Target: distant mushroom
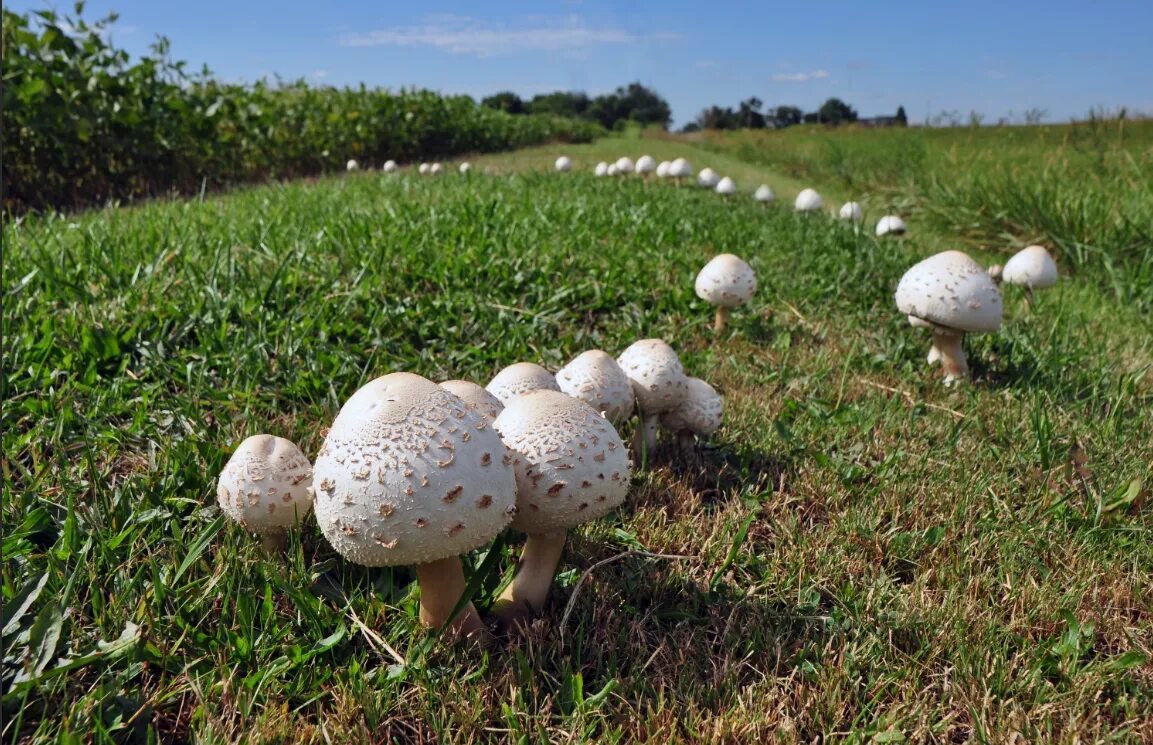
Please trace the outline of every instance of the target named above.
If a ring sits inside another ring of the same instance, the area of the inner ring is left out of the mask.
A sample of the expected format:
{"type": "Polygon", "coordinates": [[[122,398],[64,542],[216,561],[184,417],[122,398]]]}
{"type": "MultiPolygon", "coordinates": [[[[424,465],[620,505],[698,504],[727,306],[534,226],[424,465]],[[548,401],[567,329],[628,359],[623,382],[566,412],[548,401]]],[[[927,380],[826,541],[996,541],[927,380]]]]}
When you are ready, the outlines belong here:
{"type": "Polygon", "coordinates": [[[459,166],[459,173],[464,174],[468,174],[471,169],[471,164],[468,162],[462,162],[459,166]]]}
{"type": "Polygon", "coordinates": [[[559,370],[555,377],[561,391],[590,405],[615,425],[620,423],[632,415],[635,408],[635,396],[628,376],[612,356],[600,350],[588,350],[579,355],[559,370]]]}
{"type": "Polygon", "coordinates": [[[523,362],[510,365],[500,370],[488,384],[485,389],[495,396],[506,406],[515,397],[534,390],[549,390],[560,391],[559,387],[554,376],[541,366],[531,362],[523,362]]]}
{"type": "Polygon", "coordinates": [[[1001,279],[1004,283],[1023,287],[1027,306],[1032,307],[1034,289],[1045,289],[1055,285],[1058,278],[1058,272],[1056,264],[1049,252],[1042,246],[1032,244],[1014,255],[1006,263],[1001,273],[1001,279]]]}
{"type": "Polygon", "coordinates": [[[683,453],[692,453],[695,437],[710,437],[720,426],[722,421],[723,405],[723,398],[708,382],[690,376],[687,380],[687,395],[678,407],[661,415],[660,421],[663,426],[677,435],[678,444],[683,453]]]}
{"type": "Polygon", "coordinates": [[[964,334],[996,331],[1001,326],[1002,304],[999,291],[990,277],[973,259],[960,251],[947,251],[927,258],[910,268],[900,280],[895,295],[896,304],[900,312],[932,325],[934,344],[939,352],[947,386],[968,376],[968,367],[962,343],[964,334]]]}
{"type": "Polygon", "coordinates": [[[747,263],[735,255],[726,253],[718,255],[708,262],[697,275],[695,282],[696,295],[716,307],[714,330],[719,333],[724,330],[727,324],[731,309],[746,304],[756,292],[757,282],[755,273],[747,263]]]}
{"type": "Polygon", "coordinates": [[[399,167],[395,160],[387,160],[382,167],[382,170],[386,173],[393,173],[397,171],[399,167]]]}
{"type": "Polygon", "coordinates": [[[570,158],[566,156],[561,156],[556,159],[554,166],[556,171],[561,172],[569,172],[572,168],[572,162],[570,158]]]}
{"type": "Polygon", "coordinates": [[[648,155],[643,155],[636,161],[635,170],[637,174],[646,177],[655,171],[657,166],[655,159],[648,155]]]}
{"type": "Polygon", "coordinates": [[[715,188],[719,180],[719,176],[713,169],[706,167],[700,171],[697,178],[698,184],[701,187],[710,189],[715,188]]]}
{"type": "Polygon", "coordinates": [[[753,194],[753,199],[758,202],[765,203],[771,202],[775,199],[775,195],[772,189],[768,185],[762,184],[757,188],[753,194]]]}
{"type": "Polygon", "coordinates": [[[893,215],[887,215],[880,218],[875,229],[875,233],[878,238],[887,235],[902,235],[906,233],[907,228],[905,223],[899,216],[893,215]]]}
{"type": "Polygon", "coordinates": [[[418,169],[418,173],[421,175],[428,175],[430,172],[430,164],[426,163],[420,163],[418,169]]]}
{"type": "Polygon", "coordinates": [[[614,176],[618,173],[616,164],[614,162],[613,164],[609,164],[605,174],[608,176],[614,176]]]}
{"type": "Polygon", "coordinates": [[[631,344],[616,360],[628,376],[632,384],[642,421],[636,432],[635,448],[638,454],[644,449],[648,451],[655,449],[660,415],[680,405],[687,393],[687,377],[676,353],[667,343],[659,339],[645,339],[631,344]]]}
{"type": "Polygon", "coordinates": [[[510,523],[516,511],[515,498],[516,481],[509,454],[492,424],[459,398],[422,377],[406,373],[395,373],[373,380],[355,393],[343,406],[326,437],[315,465],[316,519],[327,541],[348,561],[368,567],[414,565],[421,591],[420,618],[425,625],[483,639],[489,632],[470,602],[454,618],[452,613],[467,589],[459,556],[488,543],[510,523]]]}
{"type": "Polygon", "coordinates": [[[839,217],[843,220],[848,220],[854,223],[860,222],[863,217],[863,211],[861,205],[853,200],[842,205],[839,211],[839,217]]]}
{"type": "Polygon", "coordinates": [[[354,159],[349,159],[346,165],[346,170],[349,172],[357,171],[359,169],[359,165],[358,161],[354,159]]]}
{"type": "Polygon", "coordinates": [[[671,163],[668,161],[662,161],[657,166],[655,171],[657,178],[666,178],[670,176],[671,163]]]}
{"type": "Polygon", "coordinates": [[[429,168],[429,175],[439,175],[442,170],[442,165],[438,162],[433,162],[429,168]]]}
{"type": "Polygon", "coordinates": [[[823,200],[819,193],[810,188],[806,188],[799,193],[795,200],[795,210],[802,212],[815,212],[820,210],[823,206],[823,200]]]}
{"type": "Polygon", "coordinates": [[[528,534],[516,575],[494,605],[494,613],[508,625],[543,611],[569,528],[602,517],[624,502],[629,488],[631,467],[626,447],[612,424],[584,402],[558,392],[537,391],[511,401],[493,425],[513,455],[513,466],[516,476],[518,512],[511,526],[528,534]]]}
{"type": "Polygon", "coordinates": [[[669,175],[673,177],[680,186],[682,179],[693,176],[693,169],[690,163],[685,158],[677,158],[670,164],[669,175]]]}
{"type": "Polygon", "coordinates": [[[223,469],[218,479],[217,498],[221,511],[244,528],[258,535],[266,551],[271,553],[284,550],[287,530],[299,524],[311,511],[313,504],[311,464],[297,446],[287,439],[266,434],[259,434],[247,438],[240,444],[223,469]]]}
{"type": "Polygon", "coordinates": [[[622,156],[615,163],[618,173],[626,175],[634,172],[634,164],[632,160],[626,156],[622,156]]]}
{"type": "Polygon", "coordinates": [[[728,177],[722,177],[717,183],[715,187],[716,192],[724,196],[730,196],[736,193],[737,190],[734,181],[728,177]]]}
{"type": "Polygon", "coordinates": [[[463,380],[451,380],[440,383],[440,387],[459,397],[465,404],[466,408],[474,410],[490,421],[494,420],[504,408],[500,400],[478,384],[463,380]]]}
{"type": "Polygon", "coordinates": [[[601,177],[607,175],[609,166],[606,162],[599,162],[596,166],[594,170],[594,176],[601,177]]]}

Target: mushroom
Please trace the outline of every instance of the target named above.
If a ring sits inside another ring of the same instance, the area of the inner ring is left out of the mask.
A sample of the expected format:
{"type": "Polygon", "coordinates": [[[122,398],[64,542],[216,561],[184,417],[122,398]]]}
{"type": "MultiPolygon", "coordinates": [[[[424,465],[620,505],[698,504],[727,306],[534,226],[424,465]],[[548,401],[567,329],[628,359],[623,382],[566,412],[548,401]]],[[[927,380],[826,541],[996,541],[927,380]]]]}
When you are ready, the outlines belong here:
{"type": "Polygon", "coordinates": [[[618,173],[627,175],[634,172],[634,164],[632,160],[626,156],[622,156],[615,163],[618,173]]]}
{"type": "Polygon", "coordinates": [[[643,155],[636,161],[635,168],[636,174],[647,177],[647,175],[655,171],[657,166],[655,159],[648,155],[643,155]]]}
{"type": "Polygon", "coordinates": [[[614,162],[613,164],[609,164],[605,174],[608,176],[614,176],[618,173],[616,164],[614,162]]]}
{"type": "Polygon", "coordinates": [[[775,197],[773,190],[768,185],[762,184],[755,191],[753,195],[753,200],[763,203],[767,203],[773,201],[775,197]]]}
{"type": "Polygon", "coordinates": [[[861,205],[856,202],[852,201],[844,204],[839,211],[839,217],[843,220],[849,220],[855,223],[860,222],[863,217],[863,211],[861,205]]]}
{"type": "Polygon", "coordinates": [[[719,176],[713,169],[706,167],[699,172],[697,179],[698,185],[704,188],[714,188],[717,184],[719,180],[719,176]]]}
{"type": "Polygon", "coordinates": [[[676,353],[667,343],[659,339],[645,339],[632,344],[617,358],[617,362],[630,379],[642,420],[642,426],[637,428],[635,446],[639,454],[643,448],[652,451],[655,447],[660,414],[679,406],[687,393],[687,377],[676,353]]]}
{"type": "Polygon", "coordinates": [[[900,280],[895,295],[896,304],[900,312],[932,325],[933,341],[938,351],[948,385],[968,376],[968,368],[962,344],[963,334],[995,331],[1001,326],[1002,304],[999,291],[990,277],[973,259],[960,251],[946,251],[927,258],[910,268],[900,280]]]}
{"type": "Polygon", "coordinates": [[[900,217],[895,215],[887,215],[880,218],[875,229],[875,233],[878,238],[887,235],[904,235],[907,229],[906,225],[900,217]]]}
{"type": "Polygon", "coordinates": [[[513,455],[513,467],[516,477],[518,511],[511,526],[528,534],[516,575],[494,605],[494,612],[508,625],[543,610],[569,528],[599,518],[619,506],[626,498],[632,471],[627,450],[613,425],[584,402],[556,391],[536,391],[511,401],[493,425],[513,455]]]}
{"type": "Polygon", "coordinates": [[[382,170],[386,173],[395,173],[398,169],[398,163],[394,160],[387,160],[382,167],[382,170]]]}
{"type": "Polygon", "coordinates": [[[247,438],[240,444],[223,469],[218,479],[217,498],[221,510],[244,528],[258,535],[266,551],[271,553],[284,550],[287,530],[299,524],[313,507],[312,468],[307,458],[295,444],[287,439],[266,434],[259,434],[247,438]]]}
{"type": "Polygon", "coordinates": [[[419,175],[428,175],[430,172],[430,165],[427,163],[421,163],[418,168],[419,175]]]}
{"type": "Polygon", "coordinates": [[[555,377],[561,391],[590,405],[615,425],[631,416],[635,408],[635,396],[628,376],[612,356],[600,350],[590,350],[582,353],[559,370],[555,377]]]}
{"type": "Polygon", "coordinates": [[[422,377],[407,373],[394,373],[373,380],[356,392],[343,406],[326,437],[315,464],[316,518],[326,539],[346,560],[368,567],[414,565],[421,590],[420,619],[425,625],[483,639],[489,632],[470,602],[453,618],[452,613],[467,589],[459,556],[488,543],[510,523],[516,511],[512,459],[492,424],[454,395],[422,377]]]}
{"type": "Polygon", "coordinates": [[[515,397],[534,390],[560,390],[553,375],[538,364],[526,362],[510,365],[500,370],[485,388],[506,406],[515,397]]]}
{"type": "Polygon", "coordinates": [[[694,445],[694,437],[709,437],[722,425],[723,398],[708,382],[691,376],[687,380],[687,395],[678,407],[661,415],[660,421],[663,426],[677,435],[679,445],[683,453],[691,453],[694,445]]]}
{"type": "Polygon", "coordinates": [[[675,178],[679,186],[682,179],[693,176],[693,169],[690,163],[685,158],[677,158],[670,164],[669,175],[675,178]]]}
{"type": "Polygon", "coordinates": [[[462,162],[459,166],[459,173],[464,174],[468,174],[471,169],[471,164],[468,162],[462,162]]]}
{"type": "Polygon", "coordinates": [[[716,307],[714,330],[719,333],[724,330],[727,324],[731,308],[743,305],[749,301],[755,293],[757,286],[756,274],[747,263],[735,255],[726,253],[713,257],[697,275],[695,282],[696,295],[716,307]]]}
{"type": "Polygon", "coordinates": [[[1000,285],[1002,281],[1003,270],[1003,266],[999,264],[993,264],[986,270],[990,277],[996,284],[1000,285]]]}
{"type": "Polygon", "coordinates": [[[436,175],[440,174],[442,170],[442,165],[438,162],[433,162],[429,168],[429,175],[436,175]]]}
{"type": "Polygon", "coordinates": [[[823,200],[819,193],[810,188],[806,188],[799,193],[795,200],[795,210],[802,212],[812,212],[819,211],[823,205],[823,200]]]}
{"type": "Polygon", "coordinates": [[[715,192],[724,196],[730,196],[736,193],[736,187],[734,181],[728,177],[722,177],[715,186],[715,192]]]}
{"type": "MultiPolygon", "coordinates": [[[[926,363],[931,366],[939,362],[941,358],[941,354],[936,342],[935,334],[932,338],[930,350],[926,358],[926,363]]],[[[934,329],[934,325],[911,315],[907,317],[910,325],[919,328],[924,328],[930,330],[934,329]]]]}
{"type": "Polygon", "coordinates": [[[354,159],[347,160],[346,169],[349,172],[357,171],[359,169],[359,165],[358,161],[354,159]]]}
{"type": "Polygon", "coordinates": [[[555,169],[559,172],[569,172],[572,168],[572,160],[567,156],[559,156],[555,162],[555,169]]]}
{"type": "Polygon", "coordinates": [[[601,177],[607,175],[609,166],[607,163],[602,161],[597,164],[594,170],[594,176],[601,177]]]}
{"type": "Polygon", "coordinates": [[[1007,284],[1023,286],[1027,306],[1031,308],[1033,300],[1032,293],[1034,289],[1046,289],[1056,284],[1058,277],[1057,265],[1049,253],[1043,246],[1033,245],[1021,250],[1009,259],[1000,274],[1000,279],[1007,284]]]}
{"type": "Polygon", "coordinates": [[[500,400],[486,389],[471,381],[459,380],[451,380],[440,383],[440,387],[461,398],[467,408],[476,411],[490,421],[494,421],[504,407],[500,400]]]}
{"type": "Polygon", "coordinates": [[[670,176],[671,163],[668,161],[662,161],[657,166],[655,171],[657,178],[665,178],[670,176]]]}

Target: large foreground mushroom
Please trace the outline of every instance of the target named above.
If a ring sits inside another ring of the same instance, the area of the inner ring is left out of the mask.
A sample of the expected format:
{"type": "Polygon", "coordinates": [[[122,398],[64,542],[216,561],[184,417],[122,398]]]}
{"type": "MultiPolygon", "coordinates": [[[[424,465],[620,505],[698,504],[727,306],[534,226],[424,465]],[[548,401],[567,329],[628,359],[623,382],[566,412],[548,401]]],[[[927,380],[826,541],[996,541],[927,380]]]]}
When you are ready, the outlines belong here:
{"type": "Polygon", "coordinates": [[[314,468],[316,519],[326,539],[346,560],[369,567],[414,565],[421,590],[420,617],[424,624],[483,639],[488,630],[470,602],[454,619],[451,614],[467,589],[459,556],[489,542],[510,523],[516,511],[515,494],[516,482],[509,454],[492,424],[458,397],[422,377],[407,373],[394,373],[373,380],[355,393],[342,407],[324,442],[314,468]]]}
{"type": "Polygon", "coordinates": [[[1001,326],[1002,304],[1000,294],[995,284],[984,269],[966,254],[958,251],[947,251],[927,258],[910,268],[900,280],[894,297],[899,311],[932,327],[933,343],[939,353],[947,385],[967,377],[969,370],[962,343],[964,334],[996,331],[1001,326]]]}
{"type": "Polygon", "coordinates": [[[284,549],[287,530],[296,526],[308,515],[313,506],[312,485],[312,468],[307,458],[294,443],[284,438],[260,433],[245,439],[237,448],[219,476],[217,490],[218,504],[225,514],[246,529],[258,535],[266,551],[274,552],[284,549]]]}
{"type": "Polygon", "coordinates": [[[735,255],[726,253],[716,256],[702,268],[695,280],[695,291],[698,296],[716,307],[714,330],[719,332],[725,329],[732,308],[741,306],[748,302],[756,292],[757,284],[755,273],[747,263],[735,255]]]}
{"type": "Polygon", "coordinates": [[[493,424],[513,455],[519,508],[512,526],[528,534],[517,573],[493,608],[496,614],[508,624],[543,610],[569,528],[605,515],[623,502],[629,487],[631,468],[626,448],[612,424],[586,403],[559,392],[537,391],[512,400],[493,424]]]}

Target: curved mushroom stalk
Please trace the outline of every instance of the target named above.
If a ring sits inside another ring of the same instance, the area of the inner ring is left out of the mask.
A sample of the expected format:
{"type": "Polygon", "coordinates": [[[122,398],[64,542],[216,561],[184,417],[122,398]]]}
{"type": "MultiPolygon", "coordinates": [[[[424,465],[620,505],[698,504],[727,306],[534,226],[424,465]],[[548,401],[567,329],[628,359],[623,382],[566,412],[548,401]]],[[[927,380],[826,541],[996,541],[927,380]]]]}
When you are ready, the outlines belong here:
{"type": "Polygon", "coordinates": [[[267,554],[272,555],[283,554],[287,549],[287,531],[267,531],[259,535],[262,547],[267,554]]]}
{"type": "Polygon", "coordinates": [[[941,352],[937,345],[936,336],[934,335],[932,339],[930,350],[926,358],[927,364],[931,366],[941,361],[941,352]]]}
{"type": "Polygon", "coordinates": [[[719,333],[724,331],[727,326],[731,311],[730,308],[723,306],[717,306],[714,322],[714,331],[719,333]]]}
{"type": "Polygon", "coordinates": [[[964,333],[942,329],[936,329],[933,335],[934,344],[939,353],[941,364],[945,373],[944,384],[949,385],[963,381],[968,378],[969,370],[962,343],[964,333]]]}
{"type": "Polygon", "coordinates": [[[564,530],[528,535],[515,576],[493,606],[493,612],[505,625],[510,626],[543,612],[568,533],[564,530]]]}
{"type": "Polygon", "coordinates": [[[467,637],[484,644],[491,638],[491,633],[480,617],[472,602],[468,602],[454,618],[449,617],[466,590],[466,584],[461,563],[459,557],[449,557],[431,562],[414,565],[421,591],[420,606],[420,619],[425,626],[438,629],[442,628],[451,636],[467,637]]]}

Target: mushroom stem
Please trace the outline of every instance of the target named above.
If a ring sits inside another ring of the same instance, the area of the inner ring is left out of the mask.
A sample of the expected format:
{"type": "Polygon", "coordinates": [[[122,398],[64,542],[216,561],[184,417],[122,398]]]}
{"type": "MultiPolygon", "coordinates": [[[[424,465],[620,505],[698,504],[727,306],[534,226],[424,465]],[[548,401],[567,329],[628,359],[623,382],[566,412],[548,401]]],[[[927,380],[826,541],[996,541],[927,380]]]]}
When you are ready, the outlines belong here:
{"type": "Polygon", "coordinates": [[[566,540],[566,531],[529,534],[522,552],[517,572],[511,582],[493,606],[493,612],[507,625],[512,625],[543,611],[566,540]]]}
{"type": "Polygon", "coordinates": [[[467,603],[457,616],[450,621],[450,615],[466,590],[463,568],[459,558],[454,556],[427,563],[414,565],[421,590],[420,619],[424,625],[434,628],[444,627],[450,634],[483,639],[490,633],[471,602],[467,603]]]}
{"type": "Polygon", "coordinates": [[[730,308],[723,306],[718,306],[715,313],[714,330],[716,332],[722,332],[726,327],[730,314],[730,308]]]}
{"type": "Polygon", "coordinates": [[[651,454],[656,449],[659,424],[659,415],[646,415],[641,416],[641,421],[635,431],[633,443],[634,453],[639,461],[643,455],[651,454]]]}
{"type": "Polygon", "coordinates": [[[1025,308],[1026,314],[1032,310],[1034,301],[1033,298],[1033,292],[1032,287],[1025,285],[1023,289],[1025,302],[1025,308]]]}
{"type": "Polygon", "coordinates": [[[932,336],[931,347],[926,359],[927,364],[931,366],[939,362],[941,358],[941,352],[937,345],[936,336],[935,334],[932,336]]]}
{"type": "Polygon", "coordinates": [[[677,432],[678,445],[683,455],[690,455],[695,452],[696,438],[693,432],[687,429],[684,429],[677,432]]]}
{"type": "Polygon", "coordinates": [[[267,531],[259,534],[262,547],[267,554],[272,555],[276,555],[284,553],[287,547],[287,531],[267,531]]]}
{"type": "Polygon", "coordinates": [[[957,381],[967,379],[969,371],[962,343],[964,333],[950,330],[937,329],[933,333],[934,343],[939,351],[942,367],[945,373],[944,384],[949,385],[957,381]]]}

